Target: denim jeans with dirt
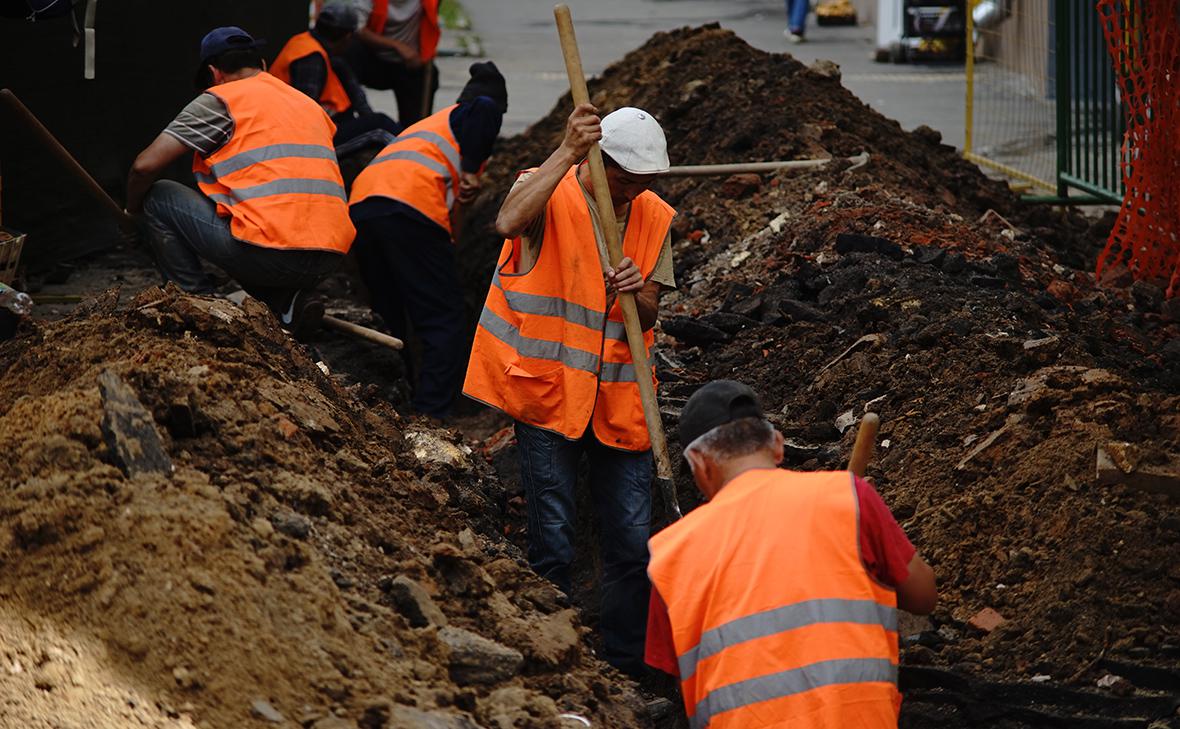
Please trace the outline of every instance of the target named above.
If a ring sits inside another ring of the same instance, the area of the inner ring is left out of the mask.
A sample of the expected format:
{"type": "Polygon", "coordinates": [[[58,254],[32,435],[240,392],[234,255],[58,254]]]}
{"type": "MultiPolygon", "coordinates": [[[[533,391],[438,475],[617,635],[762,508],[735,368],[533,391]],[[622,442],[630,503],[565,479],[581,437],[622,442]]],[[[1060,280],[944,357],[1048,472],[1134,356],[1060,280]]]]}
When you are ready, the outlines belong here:
{"type": "Polygon", "coordinates": [[[580,457],[588,457],[590,497],[596,512],[602,565],[600,632],[603,644],[603,658],[620,670],[639,676],[644,672],[643,656],[650,588],[646,572],[649,557],[647,542],[650,536],[652,459],[651,451],[631,452],[610,448],[597,441],[590,427],[582,438],[572,442],[563,436],[519,422],[514,423],[528,508],[529,562],[533,569],[568,594],[571,588],[570,567],[574,559],[575,531],[575,488],[580,457]]]}

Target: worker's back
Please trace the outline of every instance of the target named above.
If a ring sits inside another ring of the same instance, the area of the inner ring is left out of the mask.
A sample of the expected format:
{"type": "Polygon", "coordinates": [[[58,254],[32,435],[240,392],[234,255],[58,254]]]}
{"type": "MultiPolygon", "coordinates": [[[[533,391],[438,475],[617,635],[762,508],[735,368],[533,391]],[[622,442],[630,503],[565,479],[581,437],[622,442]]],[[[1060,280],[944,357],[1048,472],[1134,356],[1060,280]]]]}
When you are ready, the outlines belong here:
{"type": "Polygon", "coordinates": [[[694,729],[705,727],[895,727],[901,698],[895,687],[898,655],[895,592],[873,580],[860,560],[858,502],[853,477],[847,472],[799,473],[773,469],[753,469],[730,481],[713,500],[653,537],[649,575],[668,609],[686,708],[694,729]]]}

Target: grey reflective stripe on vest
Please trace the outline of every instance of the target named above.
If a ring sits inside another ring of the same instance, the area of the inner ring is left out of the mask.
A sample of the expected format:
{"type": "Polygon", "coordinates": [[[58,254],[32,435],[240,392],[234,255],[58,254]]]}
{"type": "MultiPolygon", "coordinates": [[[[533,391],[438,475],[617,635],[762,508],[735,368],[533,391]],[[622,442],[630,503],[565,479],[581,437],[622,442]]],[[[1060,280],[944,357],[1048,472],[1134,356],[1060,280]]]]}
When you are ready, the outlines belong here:
{"type": "Polygon", "coordinates": [[[897,609],[869,600],[816,599],[769,610],[733,620],[704,632],[696,645],[677,658],[681,681],[687,680],[695,674],[699,662],[726,649],[745,642],[811,625],[825,623],[846,623],[879,625],[890,631],[897,631],[897,609]]]}
{"type": "Polygon", "coordinates": [[[446,191],[446,205],[449,210],[453,205],[454,196],[452,175],[446,165],[418,151],[408,150],[396,150],[376,158],[369,164],[379,164],[390,161],[401,160],[413,162],[424,166],[438,174],[444,179],[446,191]]]}
{"type": "Polygon", "coordinates": [[[691,729],[704,729],[714,717],[723,712],[832,685],[877,682],[897,683],[897,666],[888,659],[837,659],[810,664],[802,667],[738,682],[714,690],[697,703],[695,713],[690,719],[691,729]]]}
{"type": "Polygon", "coordinates": [[[395,144],[403,140],[415,138],[423,139],[429,142],[438,148],[451,164],[452,168],[456,170],[460,170],[460,155],[458,150],[447,140],[443,136],[431,131],[419,131],[411,133],[399,135],[395,140],[395,144]]]}
{"type": "Polygon", "coordinates": [[[559,362],[569,367],[594,374],[598,372],[599,359],[598,355],[578,349],[568,347],[560,342],[526,337],[514,326],[489,309],[485,307],[480,318],[479,323],[487,332],[518,352],[522,356],[535,359],[541,359],[559,362]]]}
{"type": "Polygon", "coordinates": [[[509,308],[520,313],[559,317],[571,323],[597,330],[601,328],[605,313],[556,297],[512,291],[503,288],[498,270],[494,275],[492,285],[502,290],[509,308]]]}
{"type": "Polygon", "coordinates": [[[600,380],[606,382],[636,382],[635,369],[631,362],[622,363],[616,362],[603,362],[600,375],[600,380]]]}
{"type": "Polygon", "coordinates": [[[626,343],[628,342],[624,323],[620,321],[608,321],[604,330],[604,337],[607,339],[617,340],[626,343]]]}
{"type": "Polygon", "coordinates": [[[276,159],[287,158],[322,159],[336,161],[335,150],[331,147],[308,144],[273,144],[241,152],[211,166],[212,177],[219,178],[241,170],[258,163],[276,159]]]}
{"type": "Polygon", "coordinates": [[[286,194],[310,194],[334,196],[347,203],[347,197],[343,185],[328,180],[285,178],[250,187],[240,188],[230,188],[228,194],[211,194],[207,196],[215,202],[230,206],[244,201],[263,197],[286,194]]]}

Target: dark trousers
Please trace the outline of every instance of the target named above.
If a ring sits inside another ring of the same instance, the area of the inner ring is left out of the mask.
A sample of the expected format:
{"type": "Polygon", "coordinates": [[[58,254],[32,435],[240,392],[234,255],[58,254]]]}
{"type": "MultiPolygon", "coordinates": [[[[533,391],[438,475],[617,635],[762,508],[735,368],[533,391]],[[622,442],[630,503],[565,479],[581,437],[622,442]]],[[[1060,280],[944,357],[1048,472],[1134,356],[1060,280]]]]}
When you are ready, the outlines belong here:
{"type": "Polygon", "coordinates": [[[149,242],[164,282],[172,281],[189,293],[208,294],[214,290],[213,281],[202,265],[202,260],[210,261],[232,277],[249,293],[275,308],[285,305],[296,290],[313,288],[340,266],[345,256],[327,251],[274,249],[242,242],[231,235],[229,218],[219,217],[214,202],[198,191],[171,180],[161,180],[153,184],[143,204],[149,242]]]}
{"type": "Polygon", "coordinates": [[[454,246],[448,233],[438,225],[408,213],[395,213],[356,222],[357,236],[354,246],[363,280],[370,292],[372,306],[398,338],[407,341],[408,320],[421,344],[421,365],[412,399],[414,411],[437,417],[448,415],[460,385],[466,362],[465,306],[457,271],[454,246]]]}
{"type": "Polygon", "coordinates": [[[626,452],[606,447],[596,439],[590,427],[579,441],[570,441],[560,435],[519,422],[514,425],[528,509],[529,561],[534,570],[569,594],[571,587],[570,566],[573,562],[576,518],[575,489],[579,461],[583,454],[589,459],[589,488],[597,517],[603,568],[600,631],[603,642],[603,658],[619,669],[635,675],[642,675],[647,616],[651,588],[646,572],[649,556],[647,543],[650,536],[652,452],[626,452]]]}
{"type": "Polygon", "coordinates": [[[438,70],[432,61],[431,85],[429,107],[424,116],[423,111],[424,83],[426,72],[423,67],[410,68],[403,64],[386,60],[378,56],[372,48],[361,42],[355,42],[350,45],[347,55],[348,62],[363,85],[375,89],[393,91],[398,105],[398,121],[403,127],[407,127],[433,112],[434,95],[438,88],[438,70]]]}

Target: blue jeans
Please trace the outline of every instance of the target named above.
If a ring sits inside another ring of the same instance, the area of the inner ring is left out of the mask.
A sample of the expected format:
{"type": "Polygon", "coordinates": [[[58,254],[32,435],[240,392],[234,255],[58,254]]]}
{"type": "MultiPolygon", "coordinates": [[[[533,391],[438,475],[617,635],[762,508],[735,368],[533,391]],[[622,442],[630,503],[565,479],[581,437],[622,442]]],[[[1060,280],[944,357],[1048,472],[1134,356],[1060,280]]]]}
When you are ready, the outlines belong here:
{"type": "Polygon", "coordinates": [[[809,0],[785,0],[786,11],[789,30],[798,35],[803,35],[806,28],[806,21],[809,10],[809,0]]]}
{"type": "Polygon", "coordinates": [[[171,281],[187,292],[201,294],[213,293],[214,282],[202,266],[202,258],[214,264],[234,278],[249,294],[273,306],[296,290],[311,288],[338,268],[345,256],[328,251],[286,250],[262,247],[238,240],[231,235],[229,219],[218,216],[215,204],[201,192],[171,180],[161,180],[153,184],[144,202],[144,211],[149,233],[148,238],[159,270],[165,282],[171,281]]]}
{"type": "Polygon", "coordinates": [[[598,442],[590,428],[579,441],[570,441],[559,435],[517,421],[514,425],[528,507],[529,561],[533,569],[568,594],[571,588],[570,566],[574,559],[575,489],[578,462],[584,453],[589,459],[589,487],[597,518],[603,568],[600,631],[603,642],[603,658],[619,669],[639,676],[643,671],[643,656],[650,588],[646,572],[649,557],[647,542],[650,536],[652,459],[651,451],[631,452],[609,448],[598,442]]]}

